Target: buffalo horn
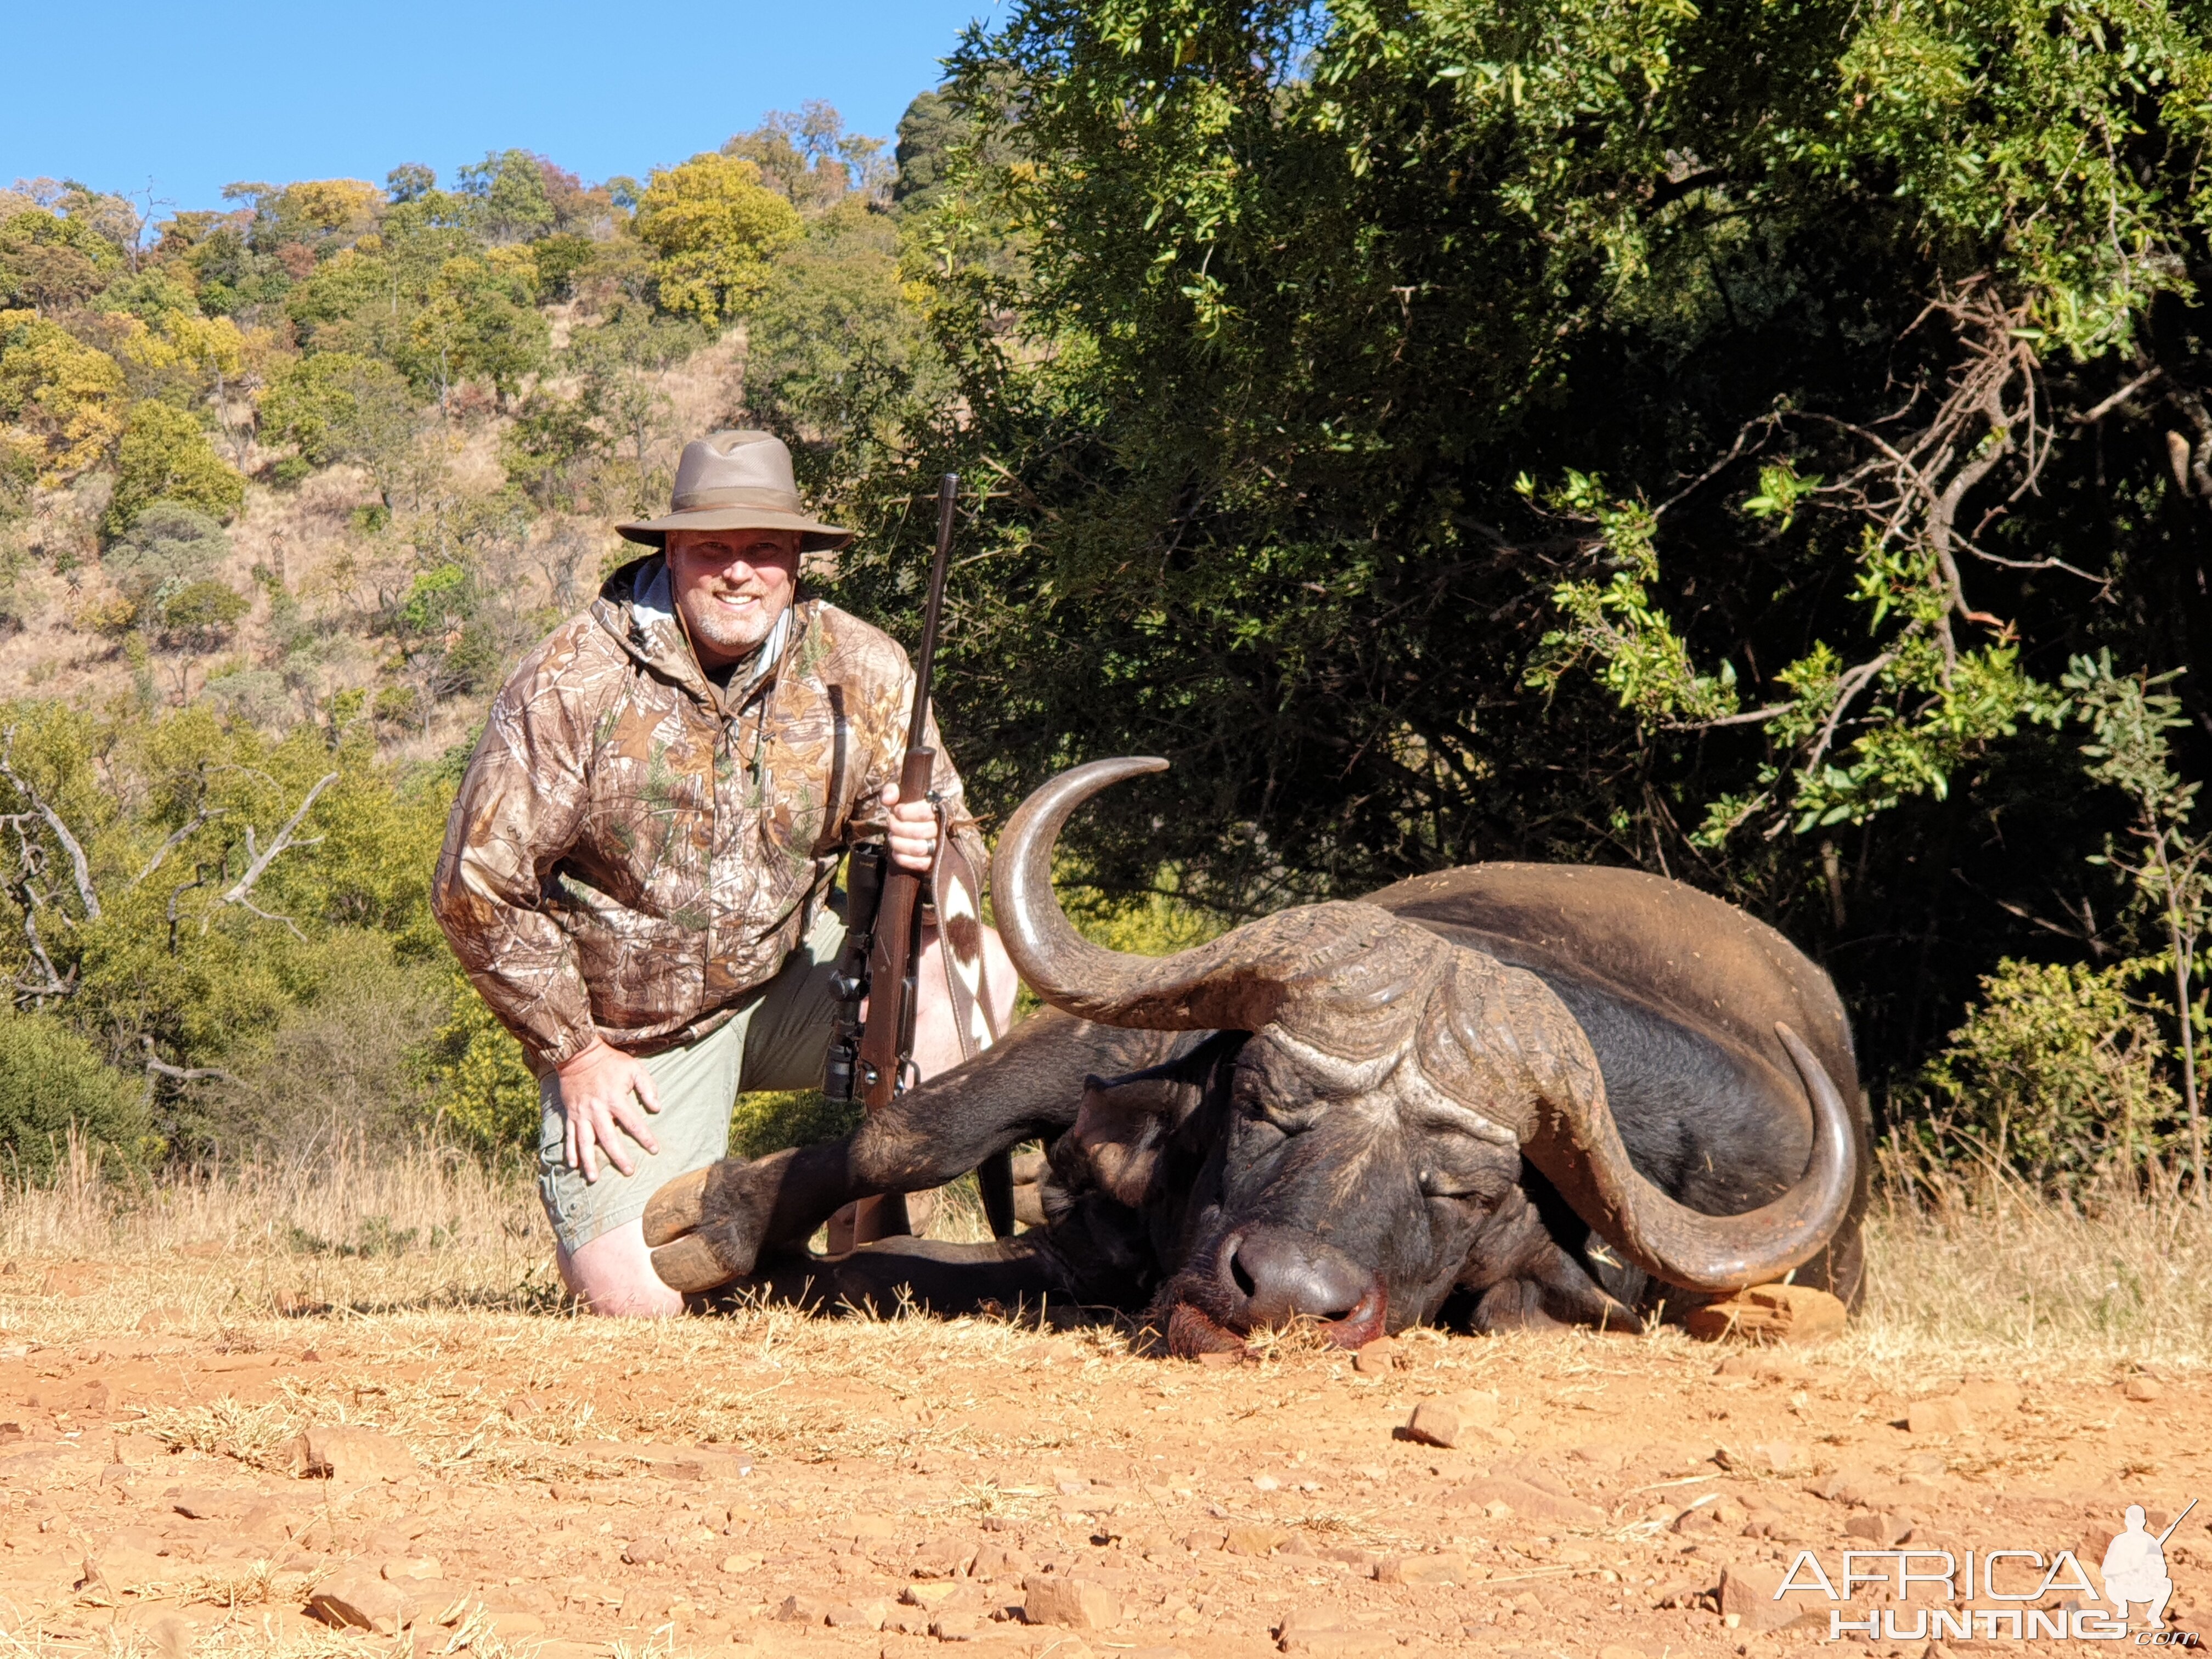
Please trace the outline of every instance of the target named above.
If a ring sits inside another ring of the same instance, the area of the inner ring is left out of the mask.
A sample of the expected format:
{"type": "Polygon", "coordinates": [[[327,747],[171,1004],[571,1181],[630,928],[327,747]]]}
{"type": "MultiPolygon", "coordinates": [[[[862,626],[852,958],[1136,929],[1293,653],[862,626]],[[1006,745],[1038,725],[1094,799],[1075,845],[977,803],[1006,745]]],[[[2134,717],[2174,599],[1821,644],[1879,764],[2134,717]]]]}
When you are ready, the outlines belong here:
{"type": "Polygon", "coordinates": [[[1553,1183],[1575,1212],[1626,1259],[1662,1282],[1692,1291],[1725,1292],[1778,1280],[1826,1249],[1854,1200],[1856,1145],[1851,1116],[1826,1067],[1792,1029],[1778,1021],[1775,1030],[1800,1075],[1813,1108],[1814,1144],[1806,1172],[1788,1191],[1764,1206],[1731,1216],[1708,1215],[1681,1205],[1633,1169],[1603,1096],[1546,1094],[1522,1134],[1522,1155],[1553,1183]]]}
{"type": "Polygon", "coordinates": [[[1169,763],[1154,757],[1125,757],[1093,762],[1062,772],[1030,795],[1008,822],[993,862],[993,888],[997,921],[1006,949],[1024,981],[1047,1003],[1079,1017],[1128,1029],[1256,1030],[1282,1018],[1308,1024],[1310,999],[1358,1000],[1372,1018],[1330,1024],[1354,1031],[1353,1047],[1371,1049],[1402,1042],[1413,1000],[1404,994],[1433,970],[1428,960],[1434,945],[1374,906],[1337,902],[1297,907],[1247,924],[1215,940],[1160,958],[1105,949],[1082,938],[1067,919],[1052,887],[1052,860],[1058,834],[1073,811],[1092,795],[1123,779],[1165,769],[1169,763]]]}

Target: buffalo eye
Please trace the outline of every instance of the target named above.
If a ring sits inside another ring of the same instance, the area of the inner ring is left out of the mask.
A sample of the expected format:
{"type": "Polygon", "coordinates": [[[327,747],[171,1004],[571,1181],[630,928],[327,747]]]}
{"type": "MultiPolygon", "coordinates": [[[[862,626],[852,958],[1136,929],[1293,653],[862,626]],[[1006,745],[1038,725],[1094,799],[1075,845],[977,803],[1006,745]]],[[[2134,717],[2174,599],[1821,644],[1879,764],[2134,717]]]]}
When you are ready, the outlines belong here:
{"type": "Polygon", "coordinates": [[[1491,1202],[1497,1197],[1499,1182],[1495,1171],[1479,1168],[1456,1168],[1428,1162],[1416,1170],[1416,1180],[1422,1194],[1426,1198],[1472,1200],[1479,1202],[1491,1202]]]}
{"type": "Polygon", "coordinates": [[[1239,1078],[1234,1097],[1237,1108],[1249,1120],[1272,1128],[1285,1135],[1297,1134],[1314,1126],[1322,1109],[1319,1101],[1285,1098],[1263,1080],[1246,1076],[1239,1078]]]}

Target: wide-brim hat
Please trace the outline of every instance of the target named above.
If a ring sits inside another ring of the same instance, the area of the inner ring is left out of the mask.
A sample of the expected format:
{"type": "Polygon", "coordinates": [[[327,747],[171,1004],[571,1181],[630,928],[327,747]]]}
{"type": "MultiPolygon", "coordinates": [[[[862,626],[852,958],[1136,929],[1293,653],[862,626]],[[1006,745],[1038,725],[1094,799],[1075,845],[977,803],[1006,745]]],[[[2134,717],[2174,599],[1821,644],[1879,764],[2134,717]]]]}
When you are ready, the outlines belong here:
{"type": "Polygon", "coordinates": [[[768,432],[723,430],[684,445],[673,483],[671,512],[656,519],[620,523],[616,527],[623,538],[663,549],[669,532],[775,528],[799,532],[805,550],[829,550],[843,547],[854,538],[854,531],[816,520],[807,513],[797,489],[789,451],[784,443],[768,432]]]}

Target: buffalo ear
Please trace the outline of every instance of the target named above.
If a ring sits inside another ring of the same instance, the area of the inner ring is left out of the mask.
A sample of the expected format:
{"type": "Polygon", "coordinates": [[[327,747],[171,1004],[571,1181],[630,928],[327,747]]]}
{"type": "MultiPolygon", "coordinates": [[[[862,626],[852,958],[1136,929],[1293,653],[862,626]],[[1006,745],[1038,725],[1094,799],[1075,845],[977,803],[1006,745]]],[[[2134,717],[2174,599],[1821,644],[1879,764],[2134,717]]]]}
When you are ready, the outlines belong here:
{"type": "Polygon", "coordinates": [[[1100,1190],[1118,1203],[1133,1208],[1142,1201],[1157,1164],[1161,1141],[1187,1112],[1194,1091],[1187,1085],[1164,1079],[1146,1078],[1136,1081],[1103,1080],[1087,1076],[1084,1097],[1068,1136],[1080,1148],[1092,1179],[1100,1190]]]}
{"type": "Polygon", "coordinates": [[[1162,1144],[1188,1121],[1247,1037],[1243,1032],[1216,1032],[1182,1054],[1161,1065],[1109,1079],[1088,1075],[1076,1121],[1062,1140],[1079,1149],[1094,1185],[1116,1202],[1134,1209],[1141,1203],[1157,1165],[1162,1144]]]}

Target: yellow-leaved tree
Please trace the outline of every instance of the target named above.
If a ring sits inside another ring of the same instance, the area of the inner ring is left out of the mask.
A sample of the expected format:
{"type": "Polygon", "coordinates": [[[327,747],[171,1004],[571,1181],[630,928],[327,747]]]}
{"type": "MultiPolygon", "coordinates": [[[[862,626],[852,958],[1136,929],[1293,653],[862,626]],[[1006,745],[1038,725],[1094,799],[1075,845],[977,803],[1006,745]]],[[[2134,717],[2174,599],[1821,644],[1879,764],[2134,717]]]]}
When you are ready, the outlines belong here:
{"type": "Polygon", "coordinates": [[[655,169],[638,201],[632,229],[659,255],[655,267],[661,305],[669,311],[692,315],[710,328],[722,325],[746,310],[765,286],[769,264],[778,252],[800,240],[805,232],[799,215],[791,204],[763,185],[758,167],[741,158],[708,153],[670,169],[655,169]]]}
{"type": "Polygon", "coordinates": [[[0,311],[0,421],[13,426],[38,451],[43,482],[56,483],[94,462],[122,432],[128,395],[124,371],[112,357],[77,340],[58,325],[29,310],[0,311]]]}

